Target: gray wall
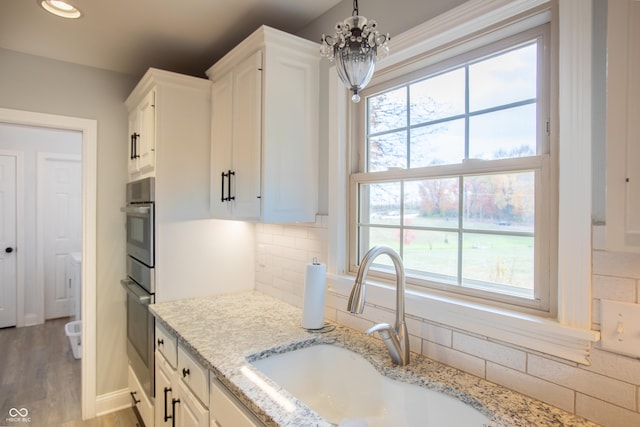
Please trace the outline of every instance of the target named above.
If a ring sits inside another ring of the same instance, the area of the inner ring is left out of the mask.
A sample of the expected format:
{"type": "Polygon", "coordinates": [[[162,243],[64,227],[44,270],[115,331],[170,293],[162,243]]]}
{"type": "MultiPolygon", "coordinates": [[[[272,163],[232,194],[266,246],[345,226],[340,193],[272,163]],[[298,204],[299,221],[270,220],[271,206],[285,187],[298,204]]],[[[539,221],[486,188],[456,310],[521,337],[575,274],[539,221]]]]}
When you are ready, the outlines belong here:
{"type": "Polygon", "coordinates": [[[139,78],[0,49],[0,107],[21,110],[92,119],[98,120],[97,175],[97,308],[97,395],[125,388],[127,384],[126,367],[126,339],[124,301],[124,291],[118,283],[124,275],[124,219],[118,208],[124,204],[124,188],[126,180],[126,144],[128,121],[124,100],[139,78]]]}

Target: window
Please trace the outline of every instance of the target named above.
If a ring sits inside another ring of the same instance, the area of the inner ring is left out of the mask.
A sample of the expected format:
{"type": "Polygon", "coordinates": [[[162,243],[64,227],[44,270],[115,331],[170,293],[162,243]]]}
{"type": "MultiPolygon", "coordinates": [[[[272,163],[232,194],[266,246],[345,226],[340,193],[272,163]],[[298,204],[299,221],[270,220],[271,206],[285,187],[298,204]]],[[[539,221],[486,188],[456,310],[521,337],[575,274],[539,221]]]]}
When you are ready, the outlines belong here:
{"type": "MultiPolygon", "coordinates": [[[[361,134],[356,140],[359,157],[358,172],[351,174],[350,261],[353,269],[369,248],[379,244],[390,245],[403,256],[408,285],[448,292],[543,313],[551,313],[550,296],[555,289],[555,274],[552,260],[557,257],[553,218],[557,216],[555,197],[557,190],[552,178],[553,150],[549,139],[548,50],[548,24],[493,43],[427,68],[370,88],[363,93],[365,100],[358,109],[361,134]]],[[[383,278],[392,272],[392,264],[386,257],[377,258],[374,269],[383,278]]]]}

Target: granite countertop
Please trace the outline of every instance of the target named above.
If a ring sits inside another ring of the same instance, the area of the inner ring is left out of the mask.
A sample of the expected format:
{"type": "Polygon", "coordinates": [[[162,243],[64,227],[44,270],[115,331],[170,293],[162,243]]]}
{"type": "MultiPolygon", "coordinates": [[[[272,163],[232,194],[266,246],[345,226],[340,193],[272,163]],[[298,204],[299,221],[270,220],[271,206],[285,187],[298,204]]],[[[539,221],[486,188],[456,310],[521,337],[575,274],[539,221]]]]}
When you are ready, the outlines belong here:
{"type": "Polygon", "coordinates": [[[258,292],[241,293],[158,303],[149,307],[159,322],[178,337],[179,343],[186,348],[246,405],[267,426],[297,427],[303,426],[331,427],[332,425],[254,368],[249,362],[273,354],[322,343],[340,346],[362,355],[381,373],[391,378],[415,384],[453,396],[472,406],[490,418],[492,427],[597,426],[595,424],[559,409],[414,353],[410,365],[403,367],[394,366],[382,341],[349,328],[338,325],[331,331],[324,333],[306,331],[301,326],[302,311],[298,308],[258,292]],[[249,377],[255,375],[296,405],[294,411],[285,411],[249,377]]]}

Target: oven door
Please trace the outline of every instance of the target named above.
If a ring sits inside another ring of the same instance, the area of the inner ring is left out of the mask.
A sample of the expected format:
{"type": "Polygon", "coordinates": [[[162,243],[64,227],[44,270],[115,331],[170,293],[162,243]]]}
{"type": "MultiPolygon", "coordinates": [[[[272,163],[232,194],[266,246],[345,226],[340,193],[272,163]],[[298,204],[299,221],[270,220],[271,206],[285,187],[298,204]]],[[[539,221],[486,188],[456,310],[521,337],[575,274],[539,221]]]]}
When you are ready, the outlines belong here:
{"type": "Polygon", "coordinates": [[[148,293],[143,289],[132,281],[128,280],[124,280],[121,282],[127,291],[126,303],[127,321],[127,354],[131,365],[146,394],[152,399],[154,395],[154,371],[155,367],[154,358],[155,320],[152,314],[148,309],[148,305],[153,303],[154,296],[148,293]]]}
{"type": "Polygon", "coordinates": [[[154,203],[140,203],[142,204],[130,205],[122,209],[126,214],[126,224],[127,254],[135,258],[142,263],[150,267],[154,267],[154,203]]]}

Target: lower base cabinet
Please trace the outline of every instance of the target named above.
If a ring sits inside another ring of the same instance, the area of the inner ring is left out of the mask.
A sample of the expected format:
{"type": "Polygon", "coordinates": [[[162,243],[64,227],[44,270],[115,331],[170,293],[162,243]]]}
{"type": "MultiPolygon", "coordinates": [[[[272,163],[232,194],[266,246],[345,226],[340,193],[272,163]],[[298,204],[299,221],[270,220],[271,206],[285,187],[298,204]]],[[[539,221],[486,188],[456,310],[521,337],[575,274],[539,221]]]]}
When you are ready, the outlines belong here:
{"type": "Polygon", "coordinates": [[[155,412],[153,407],[143,409],[148,414],[144,417],[146,426],[168,427],[264,427],[263,423],[221,382],[216,378],[215,374],[204,367],[183,345],[178,343],[177,338],[156,322],[156,332],[157,342],[155,354],[155,412]]]}
{"type": "Polygon", "coordinates": [[[156,406],[155,411],[156,427],[209,427],[209,410],[194,394],[187,385],[181,378],[182,374],[171,366],[160,352],[156,352],[156,406]]]}
{"type": "Polygon", "coordinates": [[[128,368],[128,387],[133,403],[144,423],[146,427],[154,426],[154,403],[148,398],[130,365],[128,368]]]}
{"type": "Polygon", "coordinates": [[[210,385],[210,401],[209,405],[211,417],[211,427],[263,427],[264,425],[215,377],[213,373],[210,373],[211,382],[210,385]]]}

